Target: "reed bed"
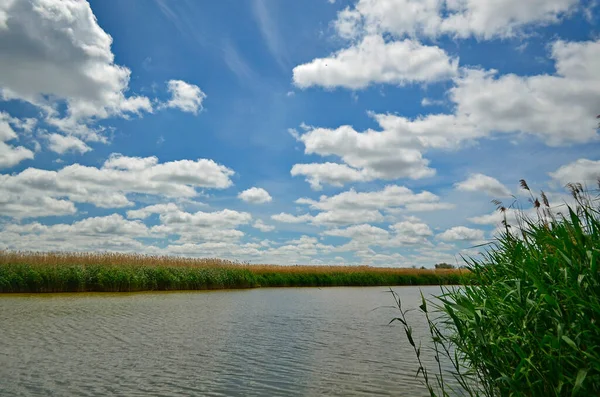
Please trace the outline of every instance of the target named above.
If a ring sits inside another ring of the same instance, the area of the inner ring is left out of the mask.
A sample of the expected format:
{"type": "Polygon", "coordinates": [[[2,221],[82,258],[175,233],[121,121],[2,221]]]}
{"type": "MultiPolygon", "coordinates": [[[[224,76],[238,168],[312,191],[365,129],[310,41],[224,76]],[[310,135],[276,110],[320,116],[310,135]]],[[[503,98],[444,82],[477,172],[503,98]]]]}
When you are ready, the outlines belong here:
{"type": "Polygon", "coordinates": [[[387,268],[363,266],[301,266],[253,265],[212,258],[193,258],[113,253],[20,252],[0,251],[0,292],[81,292],[88,291],[111,292],[128,292],[154,290],[198,290],[266,287],[381,286],[462,284],[469,272],[458,270],[431,270],[407,268],[387,268]]]}
{"type": "MultiPolygon", "coordinates": [[[[467,259],[467,267],[471,271],[472,283],[459,289],[448,288],[445,293],[431,300],[423,299],[419,309],[429,324],[431,339],[426,343],[431,346],[438,362],[449,361],[455,366],[452,374],[444,373],[441,366],[429,369],[422,364],[420,344],[415,340],[398,296],[394,295],[401,314],[396,320],[402,323],[409,343],[413,346],[418,364],[417,375],[422,377],[432,397],[461,395],[494,397],[501,396],[600,396],[600,196],[579,184],[568,184],[576,205],[558,207],[559,213],[552,207],[543,191],[540,199],[531,195],[531,202],[538,217],[532,218],[521,212],[517,224],[511,227],[507,224],[482,259],[467,259]],[[461,388],[452,388],[457,382],[461,388]]],[[[497,202],[499,212],[506,213],[506,208],[497,202]]],[[[521,188],[530,191],[526,182],[522,179],[521,188]]]]}

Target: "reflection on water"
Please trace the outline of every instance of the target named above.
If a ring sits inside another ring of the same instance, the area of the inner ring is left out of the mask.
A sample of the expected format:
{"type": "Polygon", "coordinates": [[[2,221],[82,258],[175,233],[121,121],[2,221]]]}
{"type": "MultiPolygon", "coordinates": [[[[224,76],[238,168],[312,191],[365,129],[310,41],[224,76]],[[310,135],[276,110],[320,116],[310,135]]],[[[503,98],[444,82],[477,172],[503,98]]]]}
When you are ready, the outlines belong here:
{"type": "MultiPolygon", "coordinates": [[[[399,325],[387,326],[397,312],[390,308],[373,309],[394,303],[384,287],[369,288],[295,288],[205,292],[106,294],[0,295],[0,396],[246,396],[395,395],[426,396],[426,390],[415,377],[416,366],[415,357],[399,325]]],[[[416,307],[420,298],[417,287],[397,287],[406,308],[416,307]]],[[[425,333],[424,323],[415,317],[413,325],[418,336],[425,333]]],[[[438,287],[423,287],[425,294],[440,292],[438,287]]]]}

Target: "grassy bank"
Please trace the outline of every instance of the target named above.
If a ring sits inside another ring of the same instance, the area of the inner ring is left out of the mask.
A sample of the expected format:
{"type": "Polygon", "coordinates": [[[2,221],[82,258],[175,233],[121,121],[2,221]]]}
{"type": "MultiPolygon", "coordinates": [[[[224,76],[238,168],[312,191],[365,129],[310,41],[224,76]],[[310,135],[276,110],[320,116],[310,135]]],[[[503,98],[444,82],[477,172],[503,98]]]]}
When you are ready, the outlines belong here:
{"type": "Polygon", "coordinates": [[[88,291],[111,292],[124,292],[158,290],[197,290],[265,287],[383,286],[460,284],[465,273],[457,270],[432,270],[344,266],[295,266],[249,265],[214,259],[201,259],[120,254],[30,253],[0,252],[0,292],[81,292],[88,291]]]}
{"type": "MultiPolygon", "coordinates": [[[[600,396],[600,208],[595,192],[586,192],[581,185],[568,185],[577,204],[552,207],[542,191],[541,198],[531,197],[536,216],[530,218],[521,211],[517,225],[505,228],[483,259],[467,260],[473,283],[460,289],[450,289],[443,295],[428,301],[424,299],[420,309],[429,322],[432,340],[426,343],[432,345],[435,354],[454,364],[454,380],[461,385],[459,395],[482,396],[600,396]]],[[[429,388],[431,397],[457,395],[450,387],[449,374],[444,375],[440,367],[428,370],[422,366],[417,370],[429,388]]],[[[408,340],[415,349],[416,357],[420,361],[419,342],[412,339],[412,332],[396,295],[402,316],[396,320],[403,323],[408,340]]],[[[500,212],[506,213],[507,209],[498,203],[500,212]]],[[[529,190],[526,182],[522,181],[522,189],[529,190]]]]}

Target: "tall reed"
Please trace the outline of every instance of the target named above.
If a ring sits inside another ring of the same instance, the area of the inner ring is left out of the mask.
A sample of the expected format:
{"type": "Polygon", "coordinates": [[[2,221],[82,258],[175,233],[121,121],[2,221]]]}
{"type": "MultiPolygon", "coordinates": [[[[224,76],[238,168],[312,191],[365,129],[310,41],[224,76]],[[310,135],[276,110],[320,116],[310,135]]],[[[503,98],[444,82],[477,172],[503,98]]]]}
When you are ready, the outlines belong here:
{"type": "Polygon", "coordinates": [[[296,266],[250,265],[216,259],[205,259],[108,253],[49,253],[0,251],[0,292],[36,292],[125,291],[162,290],[195,290],[233,288],[323,286],[366,286],[459,284],[468,272],[457,270],[429,270],[398,268],[382,268],[363,266],[296,266]]]}
{"type": "MultiPolygon", "coordinates": [[[[453,369],[449,375],[439,367],[432,370],[419,365],[418,374],[427,385],[431,396],[467,395],[475,396],[600,396],[600,217],[598,201],[579,184],[569,184],[576,205],[562,207],[562,213],[554,212],[543,191],[540,199],[530,196],[537,218],[530,218],[521,212],[517,225],[504,224],[504,229],[482,259],[465,259],[474,284],[458,288],[446,288],[440,296],[428,301],[424,299],[419,309],[427,319],[431,333],[430,344],[438,360],[451,362],[453,369]],[[448,376],[453,377],[459,388],[450,387],[448,376]]],[[[403,324],[406,335],[418,358],[421,353],[399,299],[395,296],[401,315],[396,320],[403,324]]],[[[529,190],[526,182],[521,180],[522,188],[529,190]]],[[[507,208],[500,206],[499,210],[506,214],[507,208]]]]}

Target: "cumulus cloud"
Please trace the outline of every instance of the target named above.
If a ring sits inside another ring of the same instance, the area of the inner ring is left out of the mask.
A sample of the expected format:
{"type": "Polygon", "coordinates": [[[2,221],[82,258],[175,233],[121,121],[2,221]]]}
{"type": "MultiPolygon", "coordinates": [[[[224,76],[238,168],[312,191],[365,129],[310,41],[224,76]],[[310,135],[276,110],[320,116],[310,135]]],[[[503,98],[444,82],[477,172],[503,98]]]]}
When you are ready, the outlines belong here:
{"type": "Polygon", "coordinates": [[[152,227],[153,232],[169,234],[176,234],[180,236],[179,241],[186,242],[236,240],[242,237],[244,233],[236,229],[236,227],[250,223],[252,219],[251,214],[244,212],[240,212],[233,210],[225,209],[220,211],[208,212],[199,211],[194,213],[185,212],[181,210],[169,211],[159,214],[160,224],[152,227]]]}
{"type": "Polygon", "coordinates": [[[272,201],[272,197],[270,195],[265,189],[254,187],[252,187],[238,194],[238,198],[246,202],[256,204],[262,204],[267,203],[272,201]]]}
{"type": "Polygon", "coordinates": [[[48,122],[71,133],[80,134],[89,139],[100,140],[95,132],[86,128],[84,124],[94,120],[152,111],[150,100],[143,96],[125,95],[129,87],[130,69],[114,63],[114,55],[111,50],[112,38],[99,25],[87,1],[69,0],[33,0],[29,1],[5,1],[0,4],[0,12],[3,16],[0,31],[0,42],[5,43],[2,47],[0,59],[0,84],[2,96],[5,100],[16,99],[26,101],[40,107],[46,114],[48,122]],[[63,102],[66,106],[66,115],[62,119],[57,108],[63,102]]]}
{"type": "Polygon", "coordinates": [[[456,226],[458,227],[453,227],[435,236],[439,239],[446,241],[476,241],[485,239],[484,231],[476,229],[472,229],[467,227],[461,226],[456,226]]]}
{"type": "Polygon", "coordinates": [[[511,196],[511,191],[504,185],[496,179],[480,173],[476,173],[471,175],[465,180],[455,184],[456,189],[461,191],[476,192],[483,192],[493,197],[498,198],[507,197],[511,196]]]}
{"type": "Polygon", "coordinates": [[[340,252],[364,251],[370,249],[371,246],[380,246],[389,240],[389,232],[384,229],[367,224],[359,224],[342,229],[338,228],[328,230],[322,233],[327,236],[343,237],[350,240],[348,243],[335,247],[333,251],[340,252]]]}
{"type": "MultiPolygon", "coordinates": [[[[596,94],[600,88],[600,40],[584,42],[569,42],[557,41],[551,45],[551,55],[555,62],[557,73],[553,75],[518,76],[513,74],[497,76],[497,71],[465,70],[462,76],[456,80],[456,86],[450,92],[451,99],[456,105],[455,122],[468,123],[472,128],[476,127],[485,135],[495,133],[527,133],[538,137],[550,145],[554,146],[571,143],[584,143],[599,139],[594,119],[600,104],[600,99],[596,94]]],[[[478,135],[471,133],[474,138],[478,135]]]]}
{"type": "Polygon", "coordinates": [[[585,183],[593,186],[600,182],[600,161],[595,161],[587,159],[579,159],[574,162],[562,166],[555,171],[548,174],[553,178],[564,186],[569,183],[585,183]]]}
{"type": "Polygon", "coordinates": [[[59,154],[63,154],[67,152],[75,152],[81,154],[85,153],[92,150],[88,145],[78,138],[74,136],[64,136],[56,133],[52,133],[47,136],[49,143],[48,148],[54,152],[59,154]]]}
{"type": "Polygon", "coordinates": [[[274,230],[275,230],[275,226],[266,224],[262,220],[258,219],[260,220],[256,220],[253,224],[252,227],[259,230],[263,232],[270,232],[274,230]]]}
{"type": "Polygon", "coordinates": [[[306,180],[310,185],[313,190],[321,190],[324,183],[334,186],[340,187],[347,183],[367,181],[375,179],[374,177],[370,176],[366,170],[358,170],[350,167],[344,164],[325,162],[327,163],[295,164],[291,170],[291,175],[294,176],[302,175],[306,176],[306,180]]]}
{"type": "Polygon", "coordinates": [[[18,136],[11,125],[11,124],[17,128],[19,127],[27,129],[28,127],[28,122],[22,123],[20,119],[12,118],[7,112],[0,112],[0,169],[14,166],[24,160],[34,158],[34,152],[22,146],[14,146],[5,142],[17,140],[18,136]]]}
{"type": "Polygon", "coordinates": [[[0,215],[6,216],[18,219],[43,217],[50,216],[74,215],[77,211],[73,202],[63,199],[58,199],[41,195],[25,195],[17,193],[10,193],[5,191],[0,197],[0,215]]]}
{"type": "Polygon", "coordinates": [[[316,225],[333,226],[349,225],[367,223],[382,222],[384,219],[383,215],[377,210],[363,209],[350,210],[346,209],[333,209],[326,211],[320,212],[311,219],[311,222],[316,225]]]}
{"type": "Polygon", "coordinates": [[[187,83],[181,80],[170,80],[168,83],[168,90],[172,97],[163,105],[166,107],[173,108],[177,108],[182,111],[197,114],[199,110],[202,110],[202,103],[207,96],[198,86],[187,83]]]}
{"type": "MultiPolygon", "coordinates": [[[[352,226],[342,229],[338,228],[327,230],[322,233],[327,236],[343,237],[351,240],[347,243],[332,249],[337,252],[349,252],[354,251],[360,256],[360,252],[370,251],[372,247],[384,247],[388,248],[395,247],[417,245],[432,245],[427,239],[433,234],[428,225],[419,221],[406,220],[390,226],[390,231],[368,224],[361,224],[352,226]]],[[[374,256],[377,253],[372,252],[374,256]]]]}
{"type": "Polygon", "coordinates": [[[245,235],[236,228],[242,225],[250,224],[252,218],[251,214],[228,209],[210,212],[203,211],[191,212],[184,211],[177,205],[173,203],[164,203],[144,207],[139,209],[127,211],[127,217],[131,219],[145,219],[154,214],[158,214],[159,223],[151,228],[151,232],[167,235],[177,235],[177,244],[197,243],[204,241],[236,241],[245,235]]]}
{"type": "Polygon", "coordinates": [[[406,187],[394,185],[389,185],[378,191],[360,192],[352,189],[333,196],[322,195],[318,200],[303,198],[296,200],[296,204],[307,205],[312,210],[319,211],[314,215],[310,214],[294,215],[283,213],[271,216],[273,220],[285,223],[310,223],[317,226],[336,227],[346,225],[354,225],[383,222],[385,218],[380,211],[393,210],[418,211],[436,210],[448,208],[452,208],[451,204],[440,202],[440,198],[436,195],[426,191],[415,193],[406,187]]]}
{"type": "Polygon", "coordinates": [[[30,168],[12,175],[0,174],[0,183],[9,201],[4,203],[5,215],[16,217],[29,216],[26,211],[21,211],[26,207],[35,206],[51,199],[59,200],[55,204],[70,212],[73,208],[64,204],[61,200],[67,199],[73,202],[90,203],[102,208],[117,208],[133,205],[127,196],[135,193],[162,196],[172,198],[192,198],[197,196],[197,188],[206,188],[223,189],[233,185],[229,177],[235,173],[228,168],[206,159],[190,160],[181,160],[163,163],[159,163],[156,157],[139,158],[112,154],[101,168],[73,164],[56,171],[51,171],[34,168],[30,168]],[[13,214],[9,213],[11,208],[21,209],[13,214]]]}
{"type": "Polygon", "coordinates": [[[168,203],[164,204],[157,204],[144,207],[134,210],[130,210],[126,213],[128,218],[133,219],[145,219],[154,214],[164,214],[179,211],[179,207],[173,203],[168,203]]]}
{"type": "Polygon", "coordinates": [[[305,145],[305,154],[317,154],[321,156],[338,156],[348,167],[332,166],[300,166],[295,170],[296,174],[308,175],[307,180],[314,185],[332,181],[338,184],[352,181],[382,179],[394,179],[403,178],[418,179],[433,176],[436,171],[428,167],[429,161],[423,158],[422,151],[426,148],[435,145],[439,146],[447,139],[439,132],[438,136],[434,135],[436,126],[442,127],[443,120],[417,120],[413,122],[394,116],[373,114],[372,117],[383,127],[383,131],[368,130],[361,133],[346,125],[334,129],[324,128],[311,128],[303,134],[299,134],[297,139],[305,145]],[[334,169],[339,177],[335,179],[323,177],[324,171],[334,169]]]}
{"type": "Polygon", "coordinates": [[[304,223],[312,220],[314,218],[309,214],[298,215],[298,216],[282,212],[283,213],[276,214],[271,216],[271,220],[272,219],[278,222],[285,223],[304,223]]]}
{"type": "Polygon", "coordinates": [[[372,210],[381,210],[390,208],[405,207],[410,204],[425,203],[438,203],[440,199],[437,195],[427,191],[423,191],[419,193],[415,193],[410,189],[403,186],[393,185],[387,185],[383,189],[378,191],[360,192],[352,189],[333,196],[322,195],[318,201],[305,198],[298,199],[296,202],[300,204],[308,205],[313,209],[324,211],[339,210],[343,210],[354,211],[363,209],[372,210]]]}
{"type": "Polygon", "coordinates": [[[487,39],[513,37],[529,26],[554,23],[567,14],[578,4],[579,0],[530,0],[526,1],[510,0],[493,1],[463,0],[459,1],[451,0],[358,0],[354,5],[339,12],[334,24],[339,36],[350,40],[364,35],[381,34],[390,34],[396,37],[412,37],[421,35],[431,37],[446,35],[462,38],[474,36],[480,39],[487,39]]]}
{"type": "MultiPolygon", "coordinates": [[[[535,136],[550,146],[599,141],[595,117],[600,105],[600,45],[599,41],[569,42],[557,41],[551,45],[551,55],[556,64],[556,73],[530,76],[519,76],[512,74],[498,76],[498,72],[470,69],[463,69],[460,75],[454,79],[455,86],[449,90],[449,99],[454,105],[454,114],[431,114],[411,119],[393,114],[370,114],[379,126],[378,130],[370,129],[360,132],[348,125],[332,128],[307,127],[305,133],[296,133],[296,139],[305,145],[305,154],[316,154],[324,157],[335,156],[356,173],[345,170],[344,177],[332,181],[339,184],[351,179],[392,179],[405,178],[418,179],[435,175],[435,170],[429,167],[429,160],[423,156],[430,150],[454,150],[480,138],[502,134],[527,134],[535,136]]],[[[330,181],[322,176],[324,167],[311,166],[297,169],[296,173],[305,175],[314,187],[330,181]]]]}
{"type": "Polygon", "coordinates": [[[135,238],[148,237],[152,234],[148,227],[140,221],[130,221],[117,214],[113,214],[105,217],[91,217],[69,224],[63,224],[45,225],[37,222],[21,225],[14,224],[5,226],[0,233],[0,247],[13,250],[31,249],[38,250],[45,250],[92,251],[96,250],[129,251],[143,250],[152,251],[152,247],[145,246],[135,238]]]}
{"type": "Polygon", "coordinates": [[[430,244],[427,238],[433,234],[429,226],[425,223],[418,221],[406,220],[390,226],[390,229],[394,230],[394,235],[386,245],[391,246],[415,245],[419,244],[424,245],[430,244]]]}
{"type": "Polygon", "coordinates": [[[380,36],[365,36],[361,42],[338,52],[326,58],[318,58],[308,63],[297,66],[293,69],[293,80],[295,85],[301,88],[320,86],[328,88],[343,87],[351,89],[361,89],[373,84],[382,83],[400,85],[417,82],[433,82],[450,78],[456,74],[458,66],[458,61],[449,57],[441,48],[434,46],[427,46],[410,39],[393,42],[387,42],[380,36]]]}
{"type": "Polygon", "coordinates": [[[335,229],[327,230],[322,234],[330,236],[343,237],[353,239],[380,239],[387,238],[390,234],[384,229],[367,224],[362,224],[360,225],[351,226],[344,229],[335,229]]]}

